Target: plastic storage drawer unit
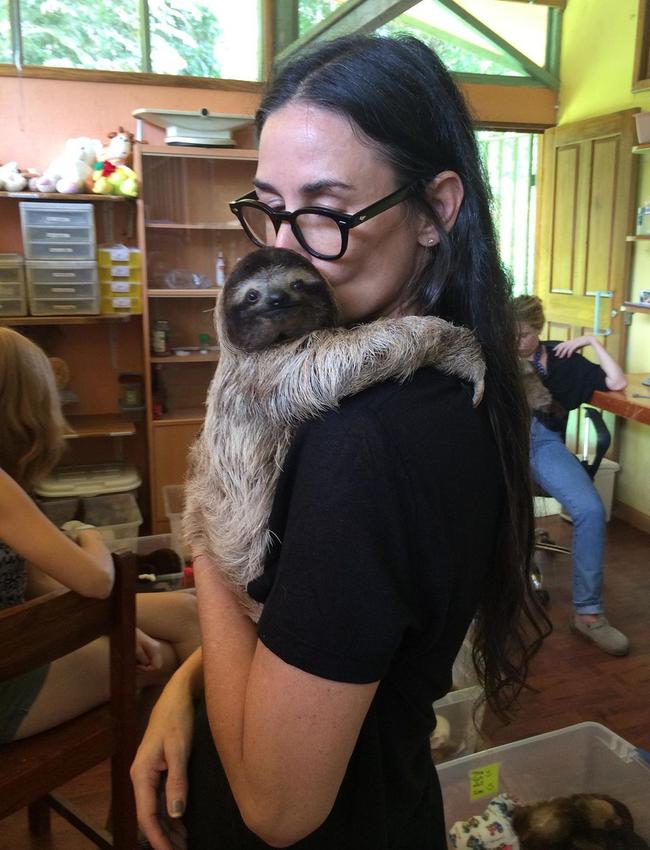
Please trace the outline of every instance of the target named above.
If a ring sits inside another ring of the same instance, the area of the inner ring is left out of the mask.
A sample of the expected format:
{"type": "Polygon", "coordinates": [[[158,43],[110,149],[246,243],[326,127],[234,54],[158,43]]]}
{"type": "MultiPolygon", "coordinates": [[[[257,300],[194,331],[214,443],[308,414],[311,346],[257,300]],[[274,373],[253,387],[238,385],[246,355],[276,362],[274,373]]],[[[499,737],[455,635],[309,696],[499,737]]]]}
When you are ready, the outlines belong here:
{"type": "Polygon", "coordinates": [[[26,292],[24,280],[24,264],[22,255],[14,253],[0,254],[0,315],[7,316],[22,316],[27,314],[27,307],[26,292]]]}
{"type": "Polygon", "coordinates": [[[27,280],[30,304],[32,305],[45,299],[65,300],[72,299],[97,299],[98,293],[97,268],[95,262],[80,262],[64,264],[53,261],[28,261],[27,266],[27,280]]]}
{"type": "Polygon", "coordinates": [[[95,260],[95,232],[93,212],[93,206],[89,204],[64,203],[58,204],[20,202],[21,223],[25,253],[28,260],[95,260]]]}
{"type": "Polygon", "coordinates": [[[115,281],[124,281],[141,282],[141,257],[139,249],[121,245],[99,247],[97,257],[99,268],[100,280],[103,284],[115,281]]]}
{"type": "Polygon", "coordinates": [[[457,821],[479,815],[493,796],[504,792],[517,796],[522,803],[532,803],[578,793],[607,794],[623,802],[630,810],[635,822],[635,831],[646,840],[650,840],[650,765],[642,759],[635,747],[599,723],[586,722],[487,750],[439,765],[437,769],[442,790],[447,830],[457,821]]]}

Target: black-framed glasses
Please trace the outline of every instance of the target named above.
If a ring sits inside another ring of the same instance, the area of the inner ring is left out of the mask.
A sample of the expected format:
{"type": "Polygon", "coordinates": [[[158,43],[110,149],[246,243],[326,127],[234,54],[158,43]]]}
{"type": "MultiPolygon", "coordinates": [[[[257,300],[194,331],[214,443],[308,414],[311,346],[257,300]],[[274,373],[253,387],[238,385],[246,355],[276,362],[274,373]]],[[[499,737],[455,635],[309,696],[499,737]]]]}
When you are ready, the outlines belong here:
{"type": "Polygon", "coordinates": [[[231,210],[241,223],[246,234],[258,247],[273,247],[281,224],[287,222],[300,245],[312,256],[325,260],[336,260],[342,257],[347,248],[349,231],[401,202],[414,192],[417,182],[402,187],[354,214],[346,214],[320,207],[303,207],[292,212],[274,209],[259,201],[255,190],[228,204],[231,210]]]}

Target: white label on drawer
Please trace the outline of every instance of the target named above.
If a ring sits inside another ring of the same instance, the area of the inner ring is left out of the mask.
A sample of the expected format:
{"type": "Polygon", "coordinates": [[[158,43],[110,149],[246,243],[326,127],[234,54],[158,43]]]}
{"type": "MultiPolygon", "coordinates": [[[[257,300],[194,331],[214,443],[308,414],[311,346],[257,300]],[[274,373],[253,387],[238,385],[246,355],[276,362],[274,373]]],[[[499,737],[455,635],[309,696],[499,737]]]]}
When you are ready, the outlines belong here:
{"type": "Polygon", "coordinates": [[[113,307],[117,309],[126,309],[130,308],[131,304],[131,297],[115,297],[112,299],[113,307]]]}
{"type": "Polygon", "coordinates": [[[70,239],[72,234],[64,232],[46,232],[46,237],[49,239],[70,239]]]}
{"type": "Polygon", "coordinates": [[[54,310],[58,310],[64,312],[69,312],[71,313],[77,311],[77,306],[73,304],[53,304],[52,307],[54,310]]]}
{"type": "Polygon", "coordinates": [[[52,246],[50,249],[51,254],[52,253],[73,253],[75,250],[71,247],[56,247],[52,246]]]}
{"type": "Polygon", "coordinates": [[[74,278],[76,277],[76,273],[74,272],[52,272],[52,277],[57,278],[74,278]]]}
{"type": "Polygon", "coordinates": [[[113,261],[121,262],[129,260],[129,248],[124,246],[120,246],[110,249],[110,256],[113,261]]]}
{"type": "Polygon", "coordinates": [[[127,277],[130,270],[128,266],[111,266],[111,272],[112,276],[117,277],[127,277]]]}
{"type": "Polygon", "coordinates": [[[128,280],[123,282],[111,282],[111,292],[129,292],[130,284],[128,280]]]}
{"type": "Polygon", "coordinates": [[[63,294],[67,293],[74,294],[75,290],[74,287],[52,287],[51,292],[58,294],[63,294]]]}
{"type": "Polygon", "coordinates": [[[55,223],[63,223],[65,224],[72,223],[72,218],[68,216],[60,216],[48,215],[44,217],[46,222],[55,223]]]}

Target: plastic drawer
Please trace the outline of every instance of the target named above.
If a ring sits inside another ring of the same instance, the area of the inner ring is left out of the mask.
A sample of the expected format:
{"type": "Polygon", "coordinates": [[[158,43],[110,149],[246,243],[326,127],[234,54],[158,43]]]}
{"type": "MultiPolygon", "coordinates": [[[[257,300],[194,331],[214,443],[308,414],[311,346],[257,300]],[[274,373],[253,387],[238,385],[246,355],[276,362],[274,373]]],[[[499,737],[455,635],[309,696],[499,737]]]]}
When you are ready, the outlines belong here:
{"type": "Polygon", "coordinates": [[[88,227],[26,227],[22,233],[27,243],[70,244],[79,244],[94,243],[94,228],[88,227]]]}
{"type": "Polygon", "coordinates": [[[99,266],[99,275],[101,283],[122,282],[126,280],[130,280],[137,283],[141,282],[141,270],[124,264],[107,267],[99,266]]]}
{"type": "Polygon", "coordinates": [[[586,722],[476,753],[439,765],[437,769],[444,802],[446,828],[450,828],[456,821],[479,815],[485,808],[491,797],[504,792],[516,795],[523,804],[578,793],[607,794],[620,800],[629,808],[634,819],[636,832],[646,840],[650,838],[650,768],[632,745],[599,723],[586,722]],[[487,792],[479,793],[482,786],[487,792]]]}
{"type": "Polygon", "coordinates": [[[33,284],[57,284],[97,282],[97,267],[95,262],[62,263],[53,261],[30,261],[26,264],[27,280],[33,284]]]}
{"type": "Polygon", "coordinates": [[[93,227],[94,221],[92,204],[62,203],[39,203],[21,202],[20,207],[21,221],[27,226],[68,226],[79,227],[88,226],[93,227]]]}
{"type": "Polygon", "coordinates": [[[24,300],[25,292],[24,284],[21,282],[3,282],[0,277],[0,299],[15,299],[24,300]]]}
{"type": "Polygon", "coordinates": [[[27,306],[26,299],[23,298],[19,299],[6,299],[0,298],[0,316],[23,316],[27,315],[27,306]]]}
{"type": "Polygon", "coordinates": [[[13,253],[11,254],[0,254],[0,283],[22,283],[24,280],[24,263],[22,255],[13,253]]]}
{"type": "Polygon", "coordinates": [[[142,298],[134,298],[127,295],[114,295],[107,297],[101,297],[101,313],[111,315],[125,314],[129,315],[142,313],[142,298]]]}
{"type": "MultiPolygon", "coordinates": [[[[100,246],[97,251],[97,260],[100,267],[104,269],[113,270],[114,275],[125,276],[121,269],[140,269],[141,265],[141,253],[139,248],[132,248],[124,245],[100,246]]],[[[126,275],[133,278],[135,275],[126,275]]]]}
{"type": "Polygon", "coordinates": [[[38,298],[30,300],[30,311],[32,315],[38,316],[61,315],[94,315],[99,313],[99,300],[97,297],[75,298],[67,298],[38,298]]]}
{"type": "Polygon", "coordinates": [[[97,297],[98,289],[96,282],[88,282],[84,283],[31,284],[29,288],[29,295],[31,304],[46,299],[63,299],[75,298],[92,299],[97,297]]]}
{"type": "Polygon", "coordinates": [[[95,242],[63,244],[40,242],[25,242],[25,250],[28,258],[32,260],[59,260],[65,262],[72,260],[90,260],[94,258],[95,250],[95,242]]]}
{"type": "Polygon", "coordinates": [[[100,281],[100,293],[102,297],[111,298],[115,296],[126,296],[141,300],[142,296],[142,285],[138,280],[122,279],[109,282],[100,281]]]}

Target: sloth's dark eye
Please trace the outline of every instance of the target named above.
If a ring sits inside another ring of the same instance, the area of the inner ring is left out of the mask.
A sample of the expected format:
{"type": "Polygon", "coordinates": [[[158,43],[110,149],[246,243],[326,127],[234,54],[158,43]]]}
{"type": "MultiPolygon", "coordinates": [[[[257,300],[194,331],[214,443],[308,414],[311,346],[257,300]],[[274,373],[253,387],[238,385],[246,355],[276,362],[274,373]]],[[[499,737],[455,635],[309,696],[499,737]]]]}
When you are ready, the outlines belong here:
{"type": "Polygon", "coordinates": [[[300,279],[296,280],[294,280],[291,284],[291,288],[297,291],[300,291],[304,289],[304,281],[300,279]]]}
{"type": "Polygon", "coordinates": [[[256,290],[252,289],[247,291],[246,296],[246,301],[249,303],[254,303],[258,301],[260,297],[260,293],[256,290]]]}

